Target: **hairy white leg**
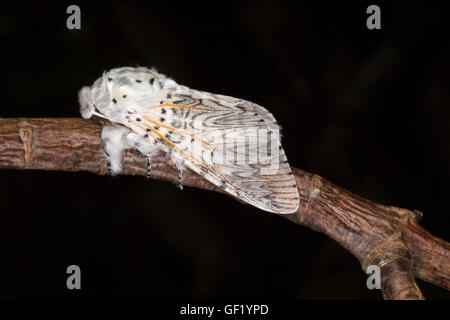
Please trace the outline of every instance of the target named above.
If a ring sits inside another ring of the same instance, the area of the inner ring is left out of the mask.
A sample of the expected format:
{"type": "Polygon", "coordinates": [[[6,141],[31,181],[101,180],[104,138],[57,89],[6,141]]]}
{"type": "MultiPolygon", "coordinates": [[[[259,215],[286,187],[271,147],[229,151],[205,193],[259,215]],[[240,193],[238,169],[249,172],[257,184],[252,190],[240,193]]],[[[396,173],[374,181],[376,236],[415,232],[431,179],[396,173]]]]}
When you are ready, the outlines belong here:
{"type": "Polygon", "coordinates": [[[122,167],[121,163],[123,151],[127,149],[136,149],[141,153],[147,157],[148,165],[153,156],[159,153],[160,149],[150,140],[150,137],[143,137],[127,128],[119,126],[105,126],[102,130],[102,138],[104,150],[108,161],[108,166],[111,175],[116,175],[122,173],[122,167]]]}
{"type": "Polygon", "coordinates": [[[151,175],[151,161],[152,157],[162,152],[156,145],[152,137],[148,136],[144,137],[134,132],[130,132],[127,136],[129,143],[133,145],[133,148],[137,149],[140,153],[146,156],[146,160],[147,170],[146,179],[149,179],[151,175]]]}
{"type": "Polygon", "coordinates": [[[119,175],[122,171],[122,167],[121,163],[123,150],[127,149],[132,148],[128,141],[127,136],[131,131],[130,129],[123,127],[108,126],[104,126],[101,134],[103,145],[104,151],[107,158],[108,163],[108,167],[111,175],[119,175]]]}
{"type": "Polygon", "coordinates": [[[170,156],[168,153],[168,156],[175,164],[177,168],[178,172],[178,186],[180,189],[181,190],[183,189],[182,182],[182,177],[183,171],[185,168],[184,163],[184,159],[178,155],[174,153],[170,153],[170,156]]]}

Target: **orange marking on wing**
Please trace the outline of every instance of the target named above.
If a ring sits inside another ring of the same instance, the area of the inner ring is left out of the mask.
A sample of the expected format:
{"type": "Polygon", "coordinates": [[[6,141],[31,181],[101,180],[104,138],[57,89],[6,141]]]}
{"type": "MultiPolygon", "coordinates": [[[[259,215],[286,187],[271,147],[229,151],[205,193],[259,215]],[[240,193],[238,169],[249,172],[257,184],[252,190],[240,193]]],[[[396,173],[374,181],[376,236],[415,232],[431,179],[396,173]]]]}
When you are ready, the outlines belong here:
{"type": "Polygon", "coordinates": [[[221,110],[213,109],[198,107],[181,105],[173,104],[169,103],[169,101],[167,101],[163,104],[161,104],[156,106],[150,107],[150,109],[166,107],[183,108],[198,110],[209,111],[215,111],[213,112],[222,111],[231,111],[229,110],[221,110]]]}
{"type": "Polygon", "coordinates": [[[161,134],[157,131],[152,128],[152,127],[145,124],[146,127],[148,128],[162,139],[172,147],[181,153],[181,154],[185,155],[185,153],[174,144],[174,143],[167,139],[161,134]]]}
{"type": "Polygon", "coordinates": [[[147,116],[142,117],[149,122],[162,127],[178,133],[185,135],[187,135],[197,140],[198,140],[204,144],[211,146],[213,145],[199,138],[194,136],[194,134],[189,133],[182,131],[170,126],[162,124],[163,123],[154,120],[147,116]]]}
{"type": "MultiPolygon", "coordinates": [[[[152,127],[145,124],[143,125],[148,128],[154,133],[162,139],[172,147],[178,151],[185,157],[190,158],[194,160],[197,160],[191,155],[187,154],[182,150],[177,147],[174,143],[167,139],[161,134],[152,128],[152,127]]],[[[135,127],[135,126],[129,119],[128,122],[130,126],[131,127],[135,127]]],[[[191,163],[199,168],[201,166],[199,165],[194,162],[191,163]]],[[[200,160],[200,162],[203,162],[205,166],[209,166],[207,164],[200,160]]]]}
{"type": "MultiPolygon", "coordinates": [[[[196,158],[191,155],[187,154],[182,150],[178,148],[175,144],[166,138],[161,134],[155,130],[150,126],[146,124],[143,124],[172,147],[182,154],[184,157],[193,159],[192,164],[199,168],[202,166],[194,162],[197,161],[201,163],[211,174],[216,176],[235,188],[238,191],[242,191],[242,189],[234,185],[231,181],[221,174],[219,170],[212,170],[208,164],[201,160],[196,158]]],[[[199,140],[205,144],[212,145],[196,137],[192,134],[186,133],[179,131],[175,128],[165,125],[150,118],[146,116],[143,118],[150,122],[159,126],[164,127],[173,131],[191,136],[193,138],[199,140]]],[[[195,107],[175,105],[170,104],[167,102],[164,104],[153,107],[153,108],[166,106],[196,109],[203,110],[211,110],[209,109],[204,109],[195,107]]],[[[213,111],[218,111],[217,109],[213,111]]],[[[132,123],[128,121],[130,124],[132,123]]]]}
{"type": "MultiPolygon", "coordinates": [[[[145,125],[147,127],[153,132],[156,134],[167,143],[172,147],[182,154],[183,156],[187,158],[191,158],[193,160],[198,161],[206,168],[207,168],[210,173],[217,176],[231,185],[234,186],[234,184],[221,174],[220,175],[220,171],[216,170],[217,171],[213,171],[209,165],[203,161],[199,159],[194,158],[192,155],[187,154],[182,150],[177,147],[174,143],[167,139],[161,134],[149,126],[145,125]]],[[[192,162],[192,164],[198,167],[200,167],[201,166],[193,161],[192,162]]],[[[241,189],[237,187],[234,188],[237,188],[235,189],[240,191],[241,189]]]]}
{"type": "MultiPolygon", "coordinates": [[[[182,155],[187,158],[196,159],[191,155],[187,154],[182,150],[179,148],[172,142],[163,136],[163,135],[152,128],[150,127],[152,126],[144,125],[147,127],[153,132],[157,135],[172,147],[182,154],[182,155]]],[[[200,160],[197,160],[201,162],[206,166],[208,166],[207,164],[200,160]]],[[[194,163],[194,165],[198,165],[194,163]]]]}
{"type": "Polygon", "coordinates": [[[167,100],[164,104],[160,104],[149,108],[151,109],[165,107],[170,107],[185,108],[197,110],[212,110],[210,109],[205,108],[190,106],[178,105],[169,103],[167,100]]]}

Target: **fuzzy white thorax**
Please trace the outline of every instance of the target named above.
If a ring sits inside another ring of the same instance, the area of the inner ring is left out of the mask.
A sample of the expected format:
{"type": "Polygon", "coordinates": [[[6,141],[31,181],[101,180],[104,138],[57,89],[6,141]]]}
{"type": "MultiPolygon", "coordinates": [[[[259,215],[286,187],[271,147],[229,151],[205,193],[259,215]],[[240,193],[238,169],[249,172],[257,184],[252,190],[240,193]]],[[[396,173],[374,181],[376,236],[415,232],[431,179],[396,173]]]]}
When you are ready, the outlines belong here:
{"type": "Polygon", "coordinates": [[[155,69],[150,69],[143,67],[135,68],[125,67],[110,70],[97,79],[91,87],[84,87],[79,91],[80,112],[83,118],[88,119],[94,115],[118,123],[123,123],[126,117],[127,107],[131,107],[135,109],[145,101],[153,100],[162,91],[166,89],[172,89],[177,86],[176,82],[162,74],[158,73],[155,69]]]}

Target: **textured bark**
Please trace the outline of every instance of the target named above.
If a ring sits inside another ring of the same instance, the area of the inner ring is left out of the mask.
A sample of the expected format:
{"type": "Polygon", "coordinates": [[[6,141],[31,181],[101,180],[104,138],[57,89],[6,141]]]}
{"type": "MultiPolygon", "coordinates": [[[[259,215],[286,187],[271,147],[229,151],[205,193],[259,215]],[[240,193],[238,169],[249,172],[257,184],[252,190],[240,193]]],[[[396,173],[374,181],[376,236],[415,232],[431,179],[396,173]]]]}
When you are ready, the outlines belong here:
{"type": "MultiPolygon", "coordinates": [[[[370,265],[378,265],[381,270],[381,288],[385,299],[424,299],[414,279],[417,277],[450,290],[450,244],[432,235],[417,224],[422,216],[421,212],[378,204],[355,195],[317,175],[293,168],[302,202],[297,213],[282,216],[298,224],[304,225],[316,231],[324,233],[335,240],[358,258],[364,271],[370,265]]],[[[0,119],[0,168],[75,171],[87,171],[104,176],[108,171],[100,136],[101,126],[81,119],[20,119],[0,119]]],[[[176,167],[164,156],[158,156],[152,160],[152,178],[177,183],[178,179],[176,167]]],[[[127,150],[123,158],[124,174],[146,176],[146,159],[136,151],[127,150]]],[[[183,175],[183,185],[223,192],[200,176],[190,171],[183,175]]]]}

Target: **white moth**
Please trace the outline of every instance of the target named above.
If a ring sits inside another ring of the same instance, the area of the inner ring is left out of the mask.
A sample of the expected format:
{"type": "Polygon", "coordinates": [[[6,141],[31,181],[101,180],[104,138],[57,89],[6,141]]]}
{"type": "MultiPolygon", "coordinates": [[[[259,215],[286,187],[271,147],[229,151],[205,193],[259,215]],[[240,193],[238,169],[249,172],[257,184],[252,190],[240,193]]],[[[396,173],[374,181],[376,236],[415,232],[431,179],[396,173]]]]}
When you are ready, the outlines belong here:
{"type": "Polygon", "coordinates": [[[97,79],[91,87],[83,87],[79,93],[81,116],[86,119],[96,118],[107,122],[102,131],[102,139],[111,175],[120,174],[122,153],[125,149],[134,148],[147,157],[148,172],[150,176],[151,158],[161,152],[165,152],[177,165],[181,187],[182,172],[186,166],[235,197],[266,211],[282,214],[297,212],[299,205],[299,195],[295,180],[288,163],[280,141],[279,128],[273,115],[261,106],[241,99],[194,90],[178,84],[173,80],[159,73],[155,69],[123,67],[110,70],[97,79]]]}

